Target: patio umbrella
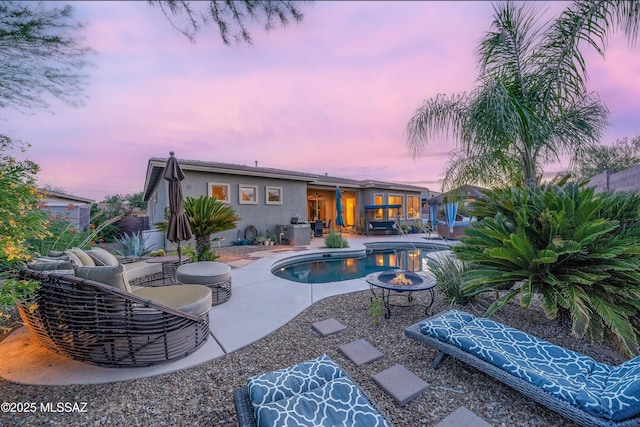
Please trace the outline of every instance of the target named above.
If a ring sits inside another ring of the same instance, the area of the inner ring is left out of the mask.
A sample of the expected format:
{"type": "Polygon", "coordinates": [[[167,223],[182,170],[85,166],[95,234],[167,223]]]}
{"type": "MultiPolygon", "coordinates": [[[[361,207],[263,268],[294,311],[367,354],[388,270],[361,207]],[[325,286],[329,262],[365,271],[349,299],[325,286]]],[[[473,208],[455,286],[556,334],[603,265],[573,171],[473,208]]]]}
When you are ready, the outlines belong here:
{"type": "Polygon", "coordinates": [[[174,152],[172,150],[163,174],[163,178],[169,181],[168,193],[169,203],[169,220],[167,226],[167,239],[172,242],[178,244],[178,251],[179,263],[182,264],[180,242],[191,239],[192,235],[188,220],[185,214],[181,182],[185,176],[174,156],[174,152]]]}
{"type": "Polygon", "coordinates": [[[337,185],[336,190],[336,217],[335,224],[339,226],[340,226],[340,233],[341,235],[342,226],[344,226],[344,221],[342,211],[341,196],[341,192],[338,185],[337,185]]]}
{"type": "Polygon", "coordinates": [[[458,204],[458,202],[447,202],[445,206],[445,214],[446,222],[449,228],[450,233],[453,233],[454,224],[457,212],[458,204]]]}
{"type": "Polygon", "coordinates": [[[437,203],[429,205],[429,218],[431,223],[431,227],[434,232],[436,230],[437,222],[438,207],[437,203]]]}

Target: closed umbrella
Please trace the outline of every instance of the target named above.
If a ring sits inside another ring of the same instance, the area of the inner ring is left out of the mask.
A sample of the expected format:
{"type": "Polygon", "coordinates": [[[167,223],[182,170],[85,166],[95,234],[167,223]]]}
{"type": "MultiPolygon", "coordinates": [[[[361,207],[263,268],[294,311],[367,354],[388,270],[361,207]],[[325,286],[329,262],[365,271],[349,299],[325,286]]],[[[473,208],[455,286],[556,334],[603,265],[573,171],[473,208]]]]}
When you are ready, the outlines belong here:
{"type": "Polygon", "coordinates": [[[447,202],[445,206],[445,212],[446,222],[449,228],[450,233],[453,233],[454,224],[457,212],[458,204],[458,202],[447,202]]]}
{"type": "Polygon", "coordinates": [[[436,230],[437,222],[438,207],[437,202],[433,204],[429,205],[429,217],[431,224],[431,228],[434,232],[436,230]]]}
{"type": "Polygon", "coordinates": [[[335,224],[339,226],[340,226],[340,233],[341,235],[342,226],[344,226],[344,221],[342,211],[341,196],[341,192],[339,188],[340,187],[336,187],[336,217],[335,224]]]}
{"type": "Polygon", "coordinates": [[[178,251],[179,263],[182,264],[180,242],[191,239],[192,233],[185,213],[181,183],[185,176],[174,156],[174,152],[172,150],[163,174],[163,178],[169,181],[168,193],[169,205],[169,220],[167,226],[167,239],[172,242],[178,244],[178,251]]]}

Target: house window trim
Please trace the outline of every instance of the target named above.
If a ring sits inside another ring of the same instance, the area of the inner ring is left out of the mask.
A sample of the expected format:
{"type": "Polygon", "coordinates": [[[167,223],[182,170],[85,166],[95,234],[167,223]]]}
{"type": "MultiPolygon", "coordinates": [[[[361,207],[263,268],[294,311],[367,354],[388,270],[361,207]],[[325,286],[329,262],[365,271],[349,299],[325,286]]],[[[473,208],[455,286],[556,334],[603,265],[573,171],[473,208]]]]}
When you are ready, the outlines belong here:
{"type": "Polygon", "coordinates": [[[283,203],[283,189],[282,187],[274,186],[265,186],[265,204],[270,205],[282,205],[283,203]],[[273,201],[269,200],[269,192],[272,191],[278,191],[278,199],[277,201],[273,201]]]}
{"type": "Polygon", "coordinates": [[[238,187],[238,204],[247,205],[256,205],[259,203],[258,190],[258,185],[239,184],[238,187]],[[244,200],[242,199],[243,189],[253,189],[253,192],[255,200],[244,200]]]}
{"type": "Polygon", "coordinates": [[[210,197],[214,197],[212,194],[212,187],[216,186],[217,187],[226,187],[226,200],[215,199],[219,200],[224,203],[229,204],[230,204],[230,184],[226,183],[212,182],[208,182],[207,185],[207,195],[210,197]]]}

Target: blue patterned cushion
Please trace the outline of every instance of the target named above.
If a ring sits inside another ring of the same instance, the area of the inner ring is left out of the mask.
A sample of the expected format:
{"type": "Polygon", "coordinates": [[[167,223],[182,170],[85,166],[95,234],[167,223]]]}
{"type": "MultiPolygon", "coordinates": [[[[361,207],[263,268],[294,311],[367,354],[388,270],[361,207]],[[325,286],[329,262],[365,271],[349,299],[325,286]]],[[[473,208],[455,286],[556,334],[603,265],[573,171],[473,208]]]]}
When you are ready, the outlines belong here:
{"type": "Polygon", "coordinates": [[[606,386],[607,381],[611,372],[611,366],[601,363],[595,363],[592,370],[586,378],[583,386],[579,393],[576,396],[576,404],[591,414],[600,417],[605,417],[606,411],[603,410],[601,402],[601,396],[606,386]]]}
{"type": "Polygon", "coordinates": [[[534,385],[538,386],[554,395],[576,405],[576,396],[584,386],[586,378],[596,363],[594,359],[550,343],[518,330],[484,318],[478,318],[466,324],[461,330],[450,335],[449,342],[482,359],[534,385]]]}
{"type": "Polygon", "coordinates": [[[451,310],[436,316],[432,317],[421,323],[421,333],[437,338],[442,341],[448,342],[449,335],[454,332],[459,330],[467,323],[475,319],[474,316],[465,312],[456,310],[451,310]]]}
{"type": "Polygon", "coordinates": [[[322,355],[315,359],[304,362],[297,365],[252,377],[247,380],[250,399],[254,406],[279,400],[293,396],[321,386],[334,379],[345,376],[344,372],[340,368],[333,360],[326,355],[322,355]]]}
{"type": "Polygon", "coordinates": [[[258,427],[291,426],[389,426],[385,419],[374,409],[356,385],[348,377],[339,377],[309,391],[276,401],[256,406],[256,419],[258,427]]]}
{"type": "Polygon", "coordinates": [[[640,414],[640,357],[637,357],[611,369],[611,373],[601,397],[602,406],[609,418],[613,420],[621,420],[633,417],[640,414]]]}

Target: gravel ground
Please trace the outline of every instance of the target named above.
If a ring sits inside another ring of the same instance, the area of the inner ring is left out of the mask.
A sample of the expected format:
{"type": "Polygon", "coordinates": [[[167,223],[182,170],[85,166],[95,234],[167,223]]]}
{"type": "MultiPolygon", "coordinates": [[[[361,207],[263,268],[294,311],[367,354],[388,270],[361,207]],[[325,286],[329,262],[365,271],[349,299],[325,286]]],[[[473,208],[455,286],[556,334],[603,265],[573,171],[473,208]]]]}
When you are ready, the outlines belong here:
{"type": "MultiPolygon", "coordinates": [[[[13,426],[218,426],[237,425],[231,390],[243,386],[248,376],[284,367],[325,354],[333,358],[357,383],[395,426],[433,426],[462,405],[495,426],[575,426],[554,413],[474,369],[451,358],[446,358],[436,372],[430,367],[437,352],[403,336],[403,328],[424,318],[424,310],[418,306],[394,309],[390,319],[380,318],[378,324],[367,313],[370,301],[369,291],[332,297],[318,302],[271,335],[240,350],[192,369],[162,376],[112,384],[50,387],[18,385],[0,379],[0,402],[35,403],[37,411],[26,413],[0,413],[0,425],[13,426]],[[397,363],[402,364],[430,384],[427,390],[404,407],[400,407],[376,385],[371,376],[397,363]],[[385,354],[383,358],[358,368],[338,351],[339,346],[361,338],[365,339],[385,354]],[[312,329],[311,323],[333,317],[348,327],[344,331],[323,338],[312,329]],[[41,403],[77,403],[80,410],[86,402],[85,413],[54,413],[41,410],[41,403]]],[[[617,364],[625,360],[607,346],[594,345],[570,336],[568,327],[546,319],[539,308],[523,309],[512,302],[495,316],[496,320],[534,334],[542,338],[593,357],[602,362],[617,364]]],[[[487,299],[478,299],[462,309],[480,315],[491,301],[487,299]]],[[[436,292],[436,302],[430,311],[435,313],[448,309],[449,305],[436,292]]],[[[229,250],[225,257],[241,256],[254,247],[229,250]]]]}

